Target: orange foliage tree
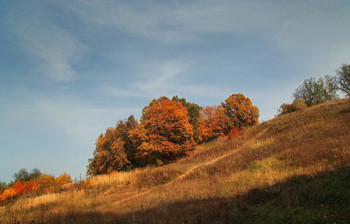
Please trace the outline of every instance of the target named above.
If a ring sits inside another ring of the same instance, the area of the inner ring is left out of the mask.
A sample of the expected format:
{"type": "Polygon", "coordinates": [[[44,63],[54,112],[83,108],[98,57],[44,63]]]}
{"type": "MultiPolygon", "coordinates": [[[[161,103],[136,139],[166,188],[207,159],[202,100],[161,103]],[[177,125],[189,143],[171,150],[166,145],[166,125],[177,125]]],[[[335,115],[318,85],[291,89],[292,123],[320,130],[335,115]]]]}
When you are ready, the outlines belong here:
{"type": "Polygon", "coordinates": [[[37,182],[38,187],[38,191],[41,193],[47,193],[54,190],[55,188],[55,177],[51,175],[45,174],[45,173],[35,180],[36,184],[37,182]]]}
{"type": "Polygon", "coordinates": [[[172,100],[181,102],[183,106],[187,108],[189,121],[193,128],[193,137],[196,143],[200,143],[200,133],[199,129],[200,121],[200,110],[202,109],[198,104],[187,102],[185,98],[179,98],[178,96],[174,96],[172,99],[172,100]]]}
{"type": "Polygon", "coordinates": [[[72,179],[71,176],[65,173],[62,174],[56,178],[55,179],[55,188],[58,189],[62,188],[63,186],[67,184],[72,183],[72,179]]]}
{"type": "Polygon", "coordinates": [[[221,103],[222,106],[225,114],[228,116],[229,120],[229,126],[230,128],[234,128],[241,129],[247,126],[251,126],[257,123],[258,123],[259,113],[259,111],[257,107],[252,105],[252,103],[250,99],[242,94],[233,94],[224,101],[226,102],[221,103]]]}
{"type": "Polygon", "coordinates": [[[15,191],[17,196],[25,193],[28,193],[32,191],[37,189],[38,187],[38,185],[32,181],[24,182],[20,181],[16,181],[12,187],[15,191]]]}
{"type": "Polygon", "coordinates": [[[174,160],[179,157],[186,155],[188,151],[193,149],[196,143],[193,138],[193,129],[188,117],[187,110],[179,101],[171,100],[165,97],[160,97],[162,98],[152,100],[148,107],[144,108],[140,126],[136,130],[131,133],[136,142],[138,141],[140,145],[137,148],[138,151],[136,157],[140,165],[153,164],[165,162],[166,163],[174,160]]]}
{"type": "Polygon", "coordinates": [[[96,149],[94,152],[94,157],[91,159],[89,159],[88,174],[93,175],[103,174],[110,173],[114,171],[118,171],[123,169],[129,163],[124,147],[124,142],[120,138],[113,136],[113,130],[107,128],[106,134],[99,137],[96,142],[96,149]]]}
{"type": "Polygon", "coordinates": [[[0,191],[0,204],[2,204],[5,200],[3,198],[3,192],[5,191],[1,190],[0,191]]]}
{"type": "Polygon", "coordinates": [[[93,158],[89,159],[88,169],[87,171],[88,175],[96,175],[110,173],[116,171],[127,170],[130,165],[135,161],[136,148],[134,147],[132,139],[130,138],[129,131],[135,129],[138,123],[131,114],[127,121],[119,121],[116,128],[108,128],[105,134],[101,134],[96,141],[96,148],[93,154],[93,158]]]}
{"type": "Polygon", "coordinates": [[[207,142],[215,139],[221,136],[223,136],[227,133],[228,125],[228,119],[224,112],[223,108],[220,106],[208,106],[203,108],[200,112],[200,124],[199,128],[200,132],[200,138],[201,142],[207,142]]]}

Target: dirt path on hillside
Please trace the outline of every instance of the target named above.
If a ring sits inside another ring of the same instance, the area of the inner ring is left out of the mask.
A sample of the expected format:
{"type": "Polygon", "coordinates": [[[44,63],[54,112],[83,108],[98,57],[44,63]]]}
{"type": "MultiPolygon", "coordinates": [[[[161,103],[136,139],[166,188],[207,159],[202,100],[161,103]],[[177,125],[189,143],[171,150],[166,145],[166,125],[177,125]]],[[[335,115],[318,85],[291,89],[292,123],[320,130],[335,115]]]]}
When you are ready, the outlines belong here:
{"type": "MultiPolygon", "coordinates": [[[[246,148],[243,146],[239,148],[229,152],[221,156],[206,162],[201,164],[196,165],[188,170],[184,173],[179,176],[173,180],[163,185],[159,186],[160,187],[164,187],[182,179],[183,179],[191,174],[194,170],[207,166],[211,165],[225,158],[235,154],[244,148],[246,148]]],[[[113,206],[115,206],[119,204],[137,197],[142,196],[152,191],[151,190],[151,189],[146,190],[146,191],[138,193],[132,196],[125,198],[114,203],[113,206]]]]}
{"type": "Polygon", "coordinates": [[[150,191],[151,193],[151,189],[149,189],[143,192],[138,193],[129,197],[125,198],[114,203],[113,202],[113,206],[115,206],[119,204],[132,199],[138,197],[149,193],[150,191]]]}
{"type": "Polygon", "coordinates": [[[180,180],[186,177],[190,174],[195,170],[199,168],[211,165],[227,157],[237,153],[237,152],[241,150],[241,148],[240,148],[225,154],[221,156],[207,162],[200,164],[197,165],[186,171],[186,172],[179,176],[175,179],[165,184],[166,185],[167,185],[180,180]]]}

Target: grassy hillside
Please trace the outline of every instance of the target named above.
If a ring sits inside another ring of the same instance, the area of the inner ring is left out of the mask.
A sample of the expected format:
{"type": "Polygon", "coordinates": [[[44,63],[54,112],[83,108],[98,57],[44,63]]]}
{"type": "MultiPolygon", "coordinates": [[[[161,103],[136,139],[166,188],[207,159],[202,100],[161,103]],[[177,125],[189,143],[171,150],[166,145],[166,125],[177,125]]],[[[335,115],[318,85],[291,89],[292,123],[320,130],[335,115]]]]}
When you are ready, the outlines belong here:
{"type": "Polygon", "coordinates": [[[23,198],[0,208],[0,223],[177,223],[350,223],[350,99],[345,99],[309,108],[302,112],[294,112],[263,123],[245,131],[243,135],[236,139],[222,139],[203,145],[198,146],[192,155],[175,163],[161,167],[139,169],[129,172],[95,177],[81,189],[67,186],[67,190],[58,194],[52,194],[23,198]]]}

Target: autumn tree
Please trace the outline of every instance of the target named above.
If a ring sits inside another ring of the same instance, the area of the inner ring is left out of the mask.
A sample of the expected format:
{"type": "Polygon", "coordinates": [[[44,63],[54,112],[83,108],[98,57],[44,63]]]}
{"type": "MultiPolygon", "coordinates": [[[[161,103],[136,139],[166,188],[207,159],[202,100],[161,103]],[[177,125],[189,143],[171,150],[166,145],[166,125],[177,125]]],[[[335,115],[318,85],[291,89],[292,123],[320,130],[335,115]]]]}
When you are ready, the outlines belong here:
{"type": "Polygon", "coordinates": [[[199,128],[200,124],[200,114],[201,108],[198,104],[187,102],[185,98],[179,98],[178,96],[174,96],[172,99],[172,100],[181,102],[183,106],[184,106],[188,109],[187,110],[189,121],[193,128],[193,137],[196,143],[199,143],[200,141],[200,132],[199,128]]]}
{"type": "Polygon", "coordinates": [[[189,121],[187,108],[183,106],[179,101],[171,100],[165,97],[160,97],[162,98],[152,100],[149,106],[145,107],[141,119],[141,124],[133,134],[136,139],[142,139],[145,141],[139,141],[140,144],[137,149],[138,151],[136,156],[140,164],[145,165],[147,164],[165,163],[172,161],[179,157],[183,156],[190,150],[192,150],[195,144],[193,137],[193,128],[189,121]]]}
{"type": "Polygon", "coordinates": [[[133,115],[132,115],[125,121],[121,121],[117,124],[116,131],[117,132],[116,135],[124,142],[124,146],[123,144],[126,153],[127,159],[130,163],[128,164],[135,164],[135,155],[137,151],[132,142],[131,136],[130,136],[129,132],[137,127],[138,123],[136,119],[135,119],[133,115]]]}
{"type": "Polygon", "coordinates": [[[120,121],[117,123],[116,128],[107,128],[105,134],[101,134],[95,143],[96,147],[93,154],[93,158],[89,159],[89,163],[87,167],[87,175],[93,175],[106,174],[114,171],[118,171],[130,169],[130,165],[135,163],[136,146],[135,148],[132,141],[129,132],[137,127],[138,123],[132,114],[126,121],[120,121]]]}
{"type": "Polygon", "coordinates": [[[130,163],[127,159],[127,155],[124,147],[124,143],[120,138],[115,135],[115,130],[111,129],[107,129],[105,135],[101,134],[99,138],[96,141],[96,148],[93,154],[93,158],[89,159],[88,170],[88,175],[94,175],[105,174],[110,173],[114,171],[118,171],[123,169],[130,163]]]}
{"type": "Polygon", "coordinates": [[[350,97],[350,65],[348,65],[344,64],[341,68],[340,70],[337,70],[337,74],[336,78],[337,88],[342,91],[348,96],[346,97],[350,97]]]}
{"type": "Polygon", "coordinates": [[[251,126],[257,123],[258,123],[259,113],[259,111],[257,107],[252,105],[252,103],[250,99],[242,94],[233,94],[224,101],[226,102],[221,103],[221,104],[223,108],[224,112],[229,119],[229,128],[233,128],[242,129],[242,128],[247,126],[251,126]]]}
{"type": "Polygon", "coordinates": [[[337,89],[336,83],[333,78],[329,76],[325,76],[324,78],[320,78],[316,80],[315,78],[306,79],[295,91],[293,95],[294,95],[294,99],[301,99],[308,105],[306,106],[311,106],[337,99],[338,97],[336,93],[337,89]]]}
{"type": "Polygon", "coordinates": [[[200,134],[200,138],[201,142],[207,142],[215,139],[228,133],[228,122],[229,122],[228,118],[225,114],[223,109],[222,106],[208,106],[203,108],[200,112],[200,124],[199,128],[200,134]]]}
{"type": "Polygon", "coordinates": [[[55,188],[59,189],[60,188],[64,186],[66,184],[72,183],[72,179],[71,176],[66,173],[64,173],[62,174],[56,178],[55,179],[55,188]]]}

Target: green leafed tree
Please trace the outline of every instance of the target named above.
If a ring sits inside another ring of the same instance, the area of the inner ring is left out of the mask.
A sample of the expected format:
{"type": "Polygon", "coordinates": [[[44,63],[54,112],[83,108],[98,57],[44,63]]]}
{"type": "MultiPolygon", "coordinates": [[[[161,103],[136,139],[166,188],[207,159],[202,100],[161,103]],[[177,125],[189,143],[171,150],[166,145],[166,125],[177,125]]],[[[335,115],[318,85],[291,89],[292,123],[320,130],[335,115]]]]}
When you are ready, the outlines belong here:
{"type": "Polygon", "coordinates": [[[340,70],[337,70],[337,74],[336,79],[338,89],[344,92],[347,96],[348,97],[350,97],[350,65],[348,65],[344,64],[341,68],[340,70]]]}
{"type": "Polygon", "coordinates": [[[6,189],[7,187],[7,186],[6,182],[1,182],[0,180],[0,192],[6,189]]]}
{"type": "Polygon", "coordinates": [[[301,99],[308,105],[306,106],[311,106],[330,101],[334,100],[338,98],[337,92],[337,88],[335,80],[332,77],[328,76],[323,77],[325,78],[320,78],[316,80],[315,78],[306,79],[295,91],[293,95],[294,95],[294,99],[301,99]]]}
{"type": "Polygon", "coordinates": [[[18,172],[13,175],[14,179],[13,183],[14,182],[18,181],[16,180],[25,181],[29,181],[34,179],[39,178],[42,173],[41,172],[39,169],[35,168],[30,172],[27,171],[27,169],[23,168],[18,171],[18,172]]]}

